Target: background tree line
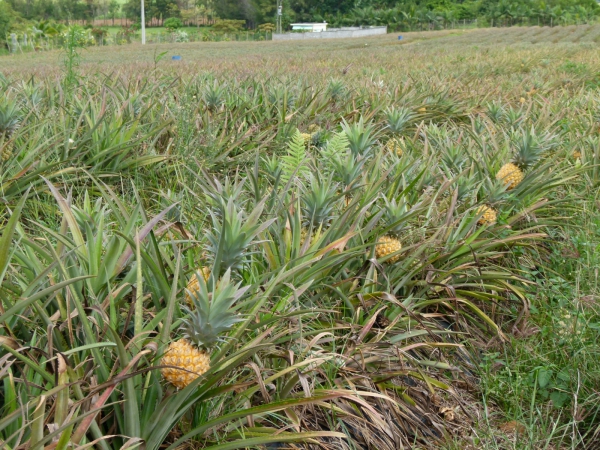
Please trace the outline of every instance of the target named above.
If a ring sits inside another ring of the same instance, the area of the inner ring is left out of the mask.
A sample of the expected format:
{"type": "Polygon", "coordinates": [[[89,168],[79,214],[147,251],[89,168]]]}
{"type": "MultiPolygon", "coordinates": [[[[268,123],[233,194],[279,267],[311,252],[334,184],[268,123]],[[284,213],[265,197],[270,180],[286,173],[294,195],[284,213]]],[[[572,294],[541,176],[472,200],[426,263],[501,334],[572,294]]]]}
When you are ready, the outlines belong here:
{"type": "MultiPolygon", "coordinates": [[[[585,23],[595,19],[600,10],[596,0],[284,0],[284,25],[296,21],[327,22],[332,26],[386,25],[393,30],[406,30],[426,27],[435,28],[450,26],[456,22],[478,20],[481,25],[509,26],[516,24],[536,24],[545,25],[567,23],[585,23]]],[[[0,33],[23,21],[53,20],[58,21],[91,21],[97,18],[114,18],[123,15],[134,21],[140,18],[140,0],[0,0],[0,33]]],[[[166,18],[175,17],[190,21],[197,19],[199,15],[212,18],[243,20],[250,29],[262,23],[275,22],[276,0],[145,0],[146,20],[153,24],[161,25],[166,18]]]]}

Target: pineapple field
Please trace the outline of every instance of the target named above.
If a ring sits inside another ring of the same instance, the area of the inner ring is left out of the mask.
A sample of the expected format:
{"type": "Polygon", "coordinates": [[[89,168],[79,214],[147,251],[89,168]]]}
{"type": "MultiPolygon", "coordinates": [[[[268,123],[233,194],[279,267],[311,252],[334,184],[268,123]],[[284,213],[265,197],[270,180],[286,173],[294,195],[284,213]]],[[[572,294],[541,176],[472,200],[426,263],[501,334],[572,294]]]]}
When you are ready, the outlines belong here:
{"type": "Polygon", "coordinates": [[[600,449],[600,194],[600,25],[432,32],[324,42],[233,42],[66,50],[0,58],[0,224],[0,448],[15,449],[376,449],[600,449]]]}

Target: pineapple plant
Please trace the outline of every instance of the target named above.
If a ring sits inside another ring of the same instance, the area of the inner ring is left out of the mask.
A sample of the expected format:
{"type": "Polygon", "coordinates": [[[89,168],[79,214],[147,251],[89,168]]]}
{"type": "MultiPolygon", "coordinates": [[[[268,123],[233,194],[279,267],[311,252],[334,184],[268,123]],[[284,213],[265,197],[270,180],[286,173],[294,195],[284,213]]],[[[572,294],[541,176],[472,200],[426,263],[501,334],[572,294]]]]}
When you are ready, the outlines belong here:
{"type": "Polygon", "coordinates": [[[212,266],[212,275],[218,277],[227,270],[239,271],[248,260],[249,248],[254,244],[256,236],[266,229],[276,219],[269,219],[262,222],[260,221],[266,199],[257,204],[252,211],[247,212],[238,205],[236,198],[229,198],[217,212],[211,211],[212,228],[207,234],[208,245],[206,255],[212,266]]]}
{"type": "Polygon", "coordinates": [[[345,205],[348,206],[351,202],[352,198],[350,193],[357,185],[363,173],[363,168],[365,159],[350,152],[348,148],[348,143],[347,136],[343,133],[335,135],[320,152],[323,161],[327,161],[326,171],[332,170],[333,178],[340,186],[338,193],[345,195],[345,205]]]}
{"type": "Polygon", "coordinates": [[[334,205],[339,196],[336,192],[337,185],[331,182],[331,175],[328,179],[322,180],[319,176],[315,177],[311,176],[306,184],[300,199],[301,203],[301,210],[303,218],[301,236],[301,243],[303,244],[307,238],[311,241],[315,237],[312,233],[316,231],[318,233],[327,228],[334,216],[334,205]]]}
{"type": "Polygon", "coordinates": [[[324,143],[325,133],[320,127],[319,125],[315,124],[310,124],[307,129],[307,133],[301,133],[302,138],[304,143],[306,147],[316,146],[320,146],[324,143]]]}
{"type": "Polygon", "coordinates": [[[411,123],[415,116],[410,109],[403,107],[398,108],[390,107],[385,112],[386,122],[387,122],[385,127],[394,135],[398,135],[405,131],[411,123]]]}
{"type": "Polygon", "coordinates": [[[508,195],[502,183],[496,180],[485,177],[479,185],[476,193],[474,199],[479,205],[476,209],[477,224],[482,225],[494,225],[497,221],[500,207],[506,199],[508,195]]]}
{"type": "Polygon", "coordinates": [[[504,164],[496,174],[496,179],[502,182],[507,190],[511,190],[515,188],[524,180],[526,171],[540,160],[542,152],[550,147],[549,142],[551,137],[547,136],[543,139],[538,138],[533,130],[523,133],[522,138],[516,144],[517,149],[514,156],[511,161],[504,164]]]}
{"type": "Polygon", "coordinates": [[[18,107],[17,103],[7,99],[5,99],[0,105],[0,137],[4,136],[9,137],[18,129],[21,123],[21,112],[18,107]]]}
{"type": "Polygon", "coordinates": [[[164,379],[179,389],[183,389],[210,369],[210,350],[225,339],[219,336],[226,332],[236,323],[242,320],[232,309],[233,305],[247,291],[248,287],[240,288],[240,284],[235,285],[231,280],[231,271],[227,270],[220,282],[215,284],[211,293],[202,276],[198,281],[198,288],[190,293],[194,309],[184,307],[189,316],[182,320],[181,330],[182,338],[171,343],[162,358],[161,365],[168,366],[161,369],[164,379]]]}
{"type": "Polygon", "coordinates": [[[352,153],[356,156],[366,157],[370,155],[377,140],[379,132],[374,123],[370,122],[365,123],[364,118],[361,116],[358,122],[354,123],[347,123],[344,118],[342,121],[342,130],[346,135],[348,142],[348,147],[352,153]]]}
{"type": "Polygon", "coordinates": [[[448,179],[452,181],[452,185],[437,198],[436,209],[439,218],[446,217],[451,206],[456,191],[456,203],[452,212],[453,215],[465,202],[473,193],[477,186],[475,168],[471,167],[468,171],[463,170],[463,165],[466,164],[466,158],[461,158],[454,160],[452,165],[449,161],[442,160],[443,172],[448,179]]]}

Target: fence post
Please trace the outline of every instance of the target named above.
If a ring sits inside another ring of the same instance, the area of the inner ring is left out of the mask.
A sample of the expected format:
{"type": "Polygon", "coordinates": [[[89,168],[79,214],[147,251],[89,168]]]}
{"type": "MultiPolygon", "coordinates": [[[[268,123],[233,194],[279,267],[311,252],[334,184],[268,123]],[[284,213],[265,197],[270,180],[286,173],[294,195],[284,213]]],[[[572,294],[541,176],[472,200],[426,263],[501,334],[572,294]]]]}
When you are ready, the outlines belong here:
{"type": "Polygon", "coordinates": [[[16,53],[18,43],[17,42],[17,38],[15,33],[11,33],[10,38],[11,36],[11,53],[16,53]]]}

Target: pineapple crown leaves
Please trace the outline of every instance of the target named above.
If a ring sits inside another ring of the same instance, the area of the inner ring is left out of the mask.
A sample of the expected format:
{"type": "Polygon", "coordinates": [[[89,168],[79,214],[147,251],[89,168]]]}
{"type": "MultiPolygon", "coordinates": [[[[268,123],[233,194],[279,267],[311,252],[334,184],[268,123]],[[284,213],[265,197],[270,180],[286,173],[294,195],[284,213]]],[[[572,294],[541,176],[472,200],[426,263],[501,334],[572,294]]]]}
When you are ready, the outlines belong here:
{"type": "Polygon", "coordinates": [[[281,182],[286,183],[294,176],[299,176],[310,172],[306,162],[307,156],[306,146],[302,135],[298,129],[294,134],[288,145],[288,149],[287,154],[281,157],[281,182]]]}
{"type": "Polygon", "coordinates": [[[457,200],[460,201],[464,200],[468,197],[476,193],[481,183],[478,178],[478,176],[475,172],[475,164],[473,163],[469,168],[463,168],[458,174],[456,170],[442,169],[442,171],[448,178],[448,185],[453,187],[451,188],[457,191],[457,200]]]}
{"type": "Polygon", "coordinates": [[[332,182],[332,175],[325,179],[321,178],[318,174],[316,176],[311,174],[308,178],[302,190],[301,201],[301,208],[304,218],[304,225],[313,227],[314,228],[327,226],[334,216],[334,206],[341,194],[337,194],[337,184],[332,182]]]}
{"type": "Polygon", "coordinates": [[[363,173],[363,170],[365,159],[355,157],[352,153],[348,153],[344,159],[337,157],[331,160],[332,165],[334,170],[333,174],[336,180],[340,182],[345,189],[353,188],[363,173]]]}
{"type": "Polygon", "coordinates": [[[280,157],[277,155],[272,155],[271,157],[267,156],[263,156],[261,159],[264,168],[273,181],[277,182],[281,180],[282,170],[280,157]]]}
{"type": "Polygon", "coordinates": [[[444,148],[441,160],[443,166],[451,172],[453,173],[457,173],[461,172],[464,168],[469,158],[467,157],[469,156],[465,149],[458,145],[451,143],[448,145],[444,146],[444,148]]]}
{"type": "Polygon", "coordinates": [[[20,126],[21,120],[21,112],[16,102],[6,99],[0,103],[0,136],[10,137],[15,130],[20,126]]]}
{"type": "Polygon", "coordinates": [[[410,109],[403,107],[397,108],[391,107],[386,110],[384,114],[387,122],[386,127],[388,129],[394,134],[399,134],[403,132],[410,124],[414,117],[413,113],[410,109]]]}
{"type": "Polygon", "coordinates": [[[219,85],[218,81],[215,79],[212,85],[207,85],[203,90],[202,97],[205,104],[208,110],[214,111],[221,107],[225,102],[226,87],[219,85]]]}
{"type": "Polygon", "coordinates": [[[542,135],[537,134],[533,126],[528,130],[521,129],[511,133],[511,140],[516,150],[513,162],[522,169],[524,170],[536,164],[539,160],[543,153],[557,145],[555,136],[547,132],[542,135]]]}
{"type": "Polygon", "coordinates": [[[392,233],[399,233],[403,228],[404,222],[409,216],[410,205],[408,203],[405,197],[399,197],[398,201],[395,198],[391,200],[383,196],[384,205],[382,209],[384,222],[388,231],[392,233]]]}
{"type": "Polygon", "coordinates": [[[437,149],[444,150],[451,146],[456,147],[455,143],[456,137],[450,132],[446,126],[441,126],[435,123],[431,123],[423,127],[420,134],[423,139],[429,142],[430,145],[437,149]]]}
{"type": "Polygon", "coordinates": [[[331,79],[328,84],[326,92],[331,98],[334,102],[335,101],[339,100],[344,96],[347,91],[346,87],[343,81],[339,80],[331,79]]]}
{"type": "Polygon", "coordinates": [[[509,194],[507,193],[505,184],[500,180],[494,178],[486,177],[479,185],[477,189],[477,201],[485,203],[493,206],[503,202],[509,194]]]}
{"type": "Polygon", "coordinates": [[[493,101],[486,104],[487,111],[487,115],[490,119],[496,123],[499,123],[504,117],[506,113],[505,109],[500,101],[493,101]]]}
{"type": "Polygon", "coordinates": [[[186,306],[181,307],[189,316],[182,321],[182,333],[184,337],[199,347],[209,349],[225,340],[219,335],[229,330],[234,324],[243,320],[235,311],[234,305],[248,290],[250,286],[240,287],[240,283],[234,284],[231,279],[231,271],[228,269],[218,283],[214,283],[212,291],[210,292],[202,274],[196,274],[198,281],[198,290],[188,291],[194,308],[190,309],[186,306]]]}
{"type": "Polygon", "coordinates": [[[358,122],[350,124],[343,118],[342,125],[342,130],[347,136],[351,152],[356,156],[360,155],[365,157],[369,155],[375,142],[377,141],[378,133],[373,122],[365,123],[363,117],[361,116],[358,122]]]}
{"type": "Polygon", "coordinates": [[[235,203],[234,199],[230,198],[222,211],[222,216],[211,211],[212,228],[207,237],[209,242],[208,249],[209,256],[213,261],[213,273],[219,274],[229,269],[236,270],[240,269],[250,246],[255,242],[255,238],[273,223],[277,219],[270,219],[260,224],[260,219],[263,211],[266,198],[256,205],[249,215],[235,203]]]}
{"type": "Polygon", "coordinates": [[[346,133],[338,133],[329,141],[326,147],[321,153],[324,160],[328,162],[330,167],[333,169],[334,177],[344,185],[349,186],[361,175],[365,159],[349,151],[349,142],[346,133]]]}
{"type": "Polygon", "coordinates": [[[476,192],[478,186],[477,185],[476,181],[473,176],[461,176],[456,180],[457,200],[460,201],[467,199],[472,194],[476,192]]]}
{"type": "Polygon", "coordinates": [[[223,185],[217,178],[210,178],[210,176],[206,175],[207,182],[203,183],[207,203],[212,206],[217,215],[222,215],[224,210],[230,199],[232,199],[239,204],[244,204],[241,201],[244,190],[246,186],[246,178],[238,179],[234,181],[228,176],[225,177],[225,181],[223,185]]]}

